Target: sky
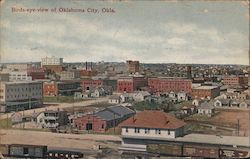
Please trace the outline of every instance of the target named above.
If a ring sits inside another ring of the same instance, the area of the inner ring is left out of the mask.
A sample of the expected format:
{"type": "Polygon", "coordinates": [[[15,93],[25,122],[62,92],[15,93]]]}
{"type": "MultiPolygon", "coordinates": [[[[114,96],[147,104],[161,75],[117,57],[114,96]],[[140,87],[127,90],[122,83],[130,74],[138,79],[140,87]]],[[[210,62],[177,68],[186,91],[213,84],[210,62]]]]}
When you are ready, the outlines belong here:
{"type": "Polygon", "coordinates": [[[50,56],[63,57],[65,62],[103,61],[110,62],[124,62],[127,60],[138,60],[143,63],[185,63],[208,64],[249,64],[248,58],[249,42],[249,6],[247,1],[187,1],[139,1],[135,2],[129,1],[91,1],[69,0],[5,0],[1,1],[0,16],[0,56],[1,63],[10,62],[40,62],[42,57],[50,56]],[[85,12],[59,12],[60,8],[82,9],[85,12]],[[19,9],[23,8],[26,12],[13,12],[12,8],[19,9]],[[102,12],[102,8],[112,9],[115,12],[102,12]],[[39,8],[47,8],[49,12],[38,12],[39,8]],[[88,12],[87,8],[98,10],[98,13],[88,12]],[[26,9],[36,9],[30,13],[26,9]],[[57,8],[55,13],[52,9],[57,8]]]}

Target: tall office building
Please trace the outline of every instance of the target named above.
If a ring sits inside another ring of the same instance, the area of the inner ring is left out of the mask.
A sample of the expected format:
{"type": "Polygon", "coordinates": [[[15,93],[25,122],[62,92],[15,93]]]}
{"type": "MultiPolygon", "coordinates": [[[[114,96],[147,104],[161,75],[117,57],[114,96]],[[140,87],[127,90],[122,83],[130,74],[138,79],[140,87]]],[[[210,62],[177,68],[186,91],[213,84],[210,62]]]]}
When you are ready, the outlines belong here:
{"type": "Polygon", "coordinates": [[[126,61],[127,67],[127,72],[132,73],[140,72],[139,71],[139,61],[126,60],[128,61],[126,61]]]}

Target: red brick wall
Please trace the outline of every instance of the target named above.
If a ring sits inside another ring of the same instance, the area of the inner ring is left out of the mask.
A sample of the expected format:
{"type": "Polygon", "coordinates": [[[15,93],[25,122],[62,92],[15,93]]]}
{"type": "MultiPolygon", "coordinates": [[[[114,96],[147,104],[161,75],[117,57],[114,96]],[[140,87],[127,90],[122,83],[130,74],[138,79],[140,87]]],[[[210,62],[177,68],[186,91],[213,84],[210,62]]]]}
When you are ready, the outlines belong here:
{"type": "Polygon", "coordinates": [[[219,96],[220,92],[220,89],[218,88],[216,88],[211,90],[209,89],[193,89],[192,92],[192,96],[193,100],[195,98],[207,98],[209,96],[210,98],[214,98],[218,96],[219,96]]]}
{"type": "Polygon", "coordinates": [[[192,81],[187,79],[173,78],[149,78],[148,81],[148,85],[150,89],[152,89],[153,92],[168,92],[172,91],[176,92],[183,91],[187,93],[191,93],[192,91],[191,87],[192,85],[192,81]]]}
{"type": "Polygon", "coordinates": [[[86,130],[86,124],[88,123],[92,123],[92,128],[93,130],[91,131],[96,132],[105,132],[107,129],[107,125],[106,121],[103,120],[97,117],[92,115],[91,113],[90,115],[88,115],[74,119],[74,125],[77,129],[82,130],[86,130]]]}
{"type": "Polygon", "coordinates": [[[43,83],[43,95],[46,96],[56,96],[57,94],[57,85],[54,83],[43,83]]]}
{"type": "Polygon", "coordinates": [[[224,77],[223,80],[223,84],[226,85],[247,85],[247,79],[246,81],[247,77],[224,77]]]}
{"type": "Polygon", "coordinates": [[[82,90],[85,90],[83,91],[87,90],[88,87],[89,89],[99,87],[103,85],[103,81],[101,80],[82,80],[81,83],[82,90]]]}
{"type": "Polygon", "coordinates": [[[132,77],[131,79],[118,79],[117,82],[117,92],[123,93],[124,92],[130,93],[134,91],[133,81],[132,77]]]}
{"type": "Polygon", "coordinates": [[[62,66],[58,65],[45,65],[44,64],[43,69],[49,70],[56,73],[61,73],[62,71],[62,66]]]}

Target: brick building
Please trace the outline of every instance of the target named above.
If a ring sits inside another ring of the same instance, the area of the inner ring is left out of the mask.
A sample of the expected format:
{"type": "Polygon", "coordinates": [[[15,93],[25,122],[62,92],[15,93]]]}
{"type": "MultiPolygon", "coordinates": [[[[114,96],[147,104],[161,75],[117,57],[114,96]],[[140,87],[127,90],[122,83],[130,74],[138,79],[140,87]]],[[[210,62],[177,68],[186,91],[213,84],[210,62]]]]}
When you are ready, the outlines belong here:
{"type": "Polygon", "coordinates": [[[81,92],[81,89],[80,82],[76,81],[67,81],[62,82],[44,82],[43,85],[43,90],[44,96],[63,96],[74,95],[75,92],[81,92]]]}
{"type": "Polygon", "coordinates": [[[62,72],[63,71],[63,67],[60,65],[43,65],[42,67],[46,72],[53,73],[57,73],[58,74],[62,72]]]}
{"type": "Polygon", "coordinates": [[[224,78],[223,76],[222,83],[225,85],[236,85],[247,86],[248,82],[248,78],[244,76],[225,76],[224,78]]]}
{"type": "Polygon", "coordinates": [[[103,85],[103,81],[101,80],[97,80],[87,79],[83,79],[85,80],[81,80],[81,87],[83,91],[92,90],[98,87],[104,86],[103,85]]]}
{"type": "Polygon", "coordinates": [[[192,82],[190,79],[183,78],[169,77],[159,77],[157,78],[149,78],[148,81],[148,85],[149,87],[154,93],[159,92],[172,92],[170,91],[178,92],[182,91],[186,93],[191,93],[192,89],[191,90],[192,82]]]}
{"type": "Polygon", "coordinates": [[[31,80],[41,79],[45,79],[45,73],[44,69],[40,68],[41,69],[36,69],[32,68],[34,69],[28,69],[27,74],[29,76],[33,79],[31,80]]]}
{"type": "Polygon", "coordinates": [[[130,93],[141,89],[141,87],[143,87],[147,86],[147,79],[144,77],[140,76],[136,77],[137,76],[132,77],[128,76],[130,77],[120,77],[117,81],[117,92],[121,93],[125,92],[130,93]]]}
{"type": "Polygon", "coordinates": [[[220,88],[217,86],[201,86],[199,87],[193,88],[192,91],[192,98],[194,99],[198,98],[199,99],[206,98],[208,99],[212,99],[220,95],[220,88]]]}
{"type": "Polygon", "coordinates": [[[126,107],[122,106],[112,106],[100,111],[90,114],[86,114],[80,117],[73,119],[73,124],[77,129],[82,130],[97,132],[104,132],[110,128],[111,128],[118,125],[118,124],[132,116],[135,112],[132,110],[126,107]]]}
{"type": "Polygon", "coordinates": [[[134,61],[128,60],[127,62],[126,60],[127,68],[127,72],[132,73],[140,72],[139,71],[139,61],[134,61]]]}
{"type": "Polygon", "coordinates": [[[46,96],[57,96],[57,87],[56,82],[44,82],[43,85],[43,95],[46,96]]]}

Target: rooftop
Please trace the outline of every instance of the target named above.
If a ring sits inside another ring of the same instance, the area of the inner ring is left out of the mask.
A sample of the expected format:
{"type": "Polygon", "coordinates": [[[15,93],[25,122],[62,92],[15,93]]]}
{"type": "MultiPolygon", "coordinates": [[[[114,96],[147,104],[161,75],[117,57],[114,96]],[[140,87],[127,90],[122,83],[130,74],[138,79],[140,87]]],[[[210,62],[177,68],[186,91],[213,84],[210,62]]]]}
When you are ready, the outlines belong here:
{"type": "Polygon", "coordinates": [[[201,87],[196,87],[192,89],[201,89],[199,90],[204,89],[206,90],[211,89],[209,90],[217,88],[219,86],[199,86],[201,87]]]}
{"type": "Polygon", "coordinates": [[[125,127],[134,127],[149,128],[153,128],[170,129],[174,129],[182,127],[186,124],[182,121],[176,118],[171,115],[161,111],[150,111],[146,110],[148,111],[143,111],[138,113],[132,117],[131,117],[122,123],[121,122],[120,126],[125,127]]]}

